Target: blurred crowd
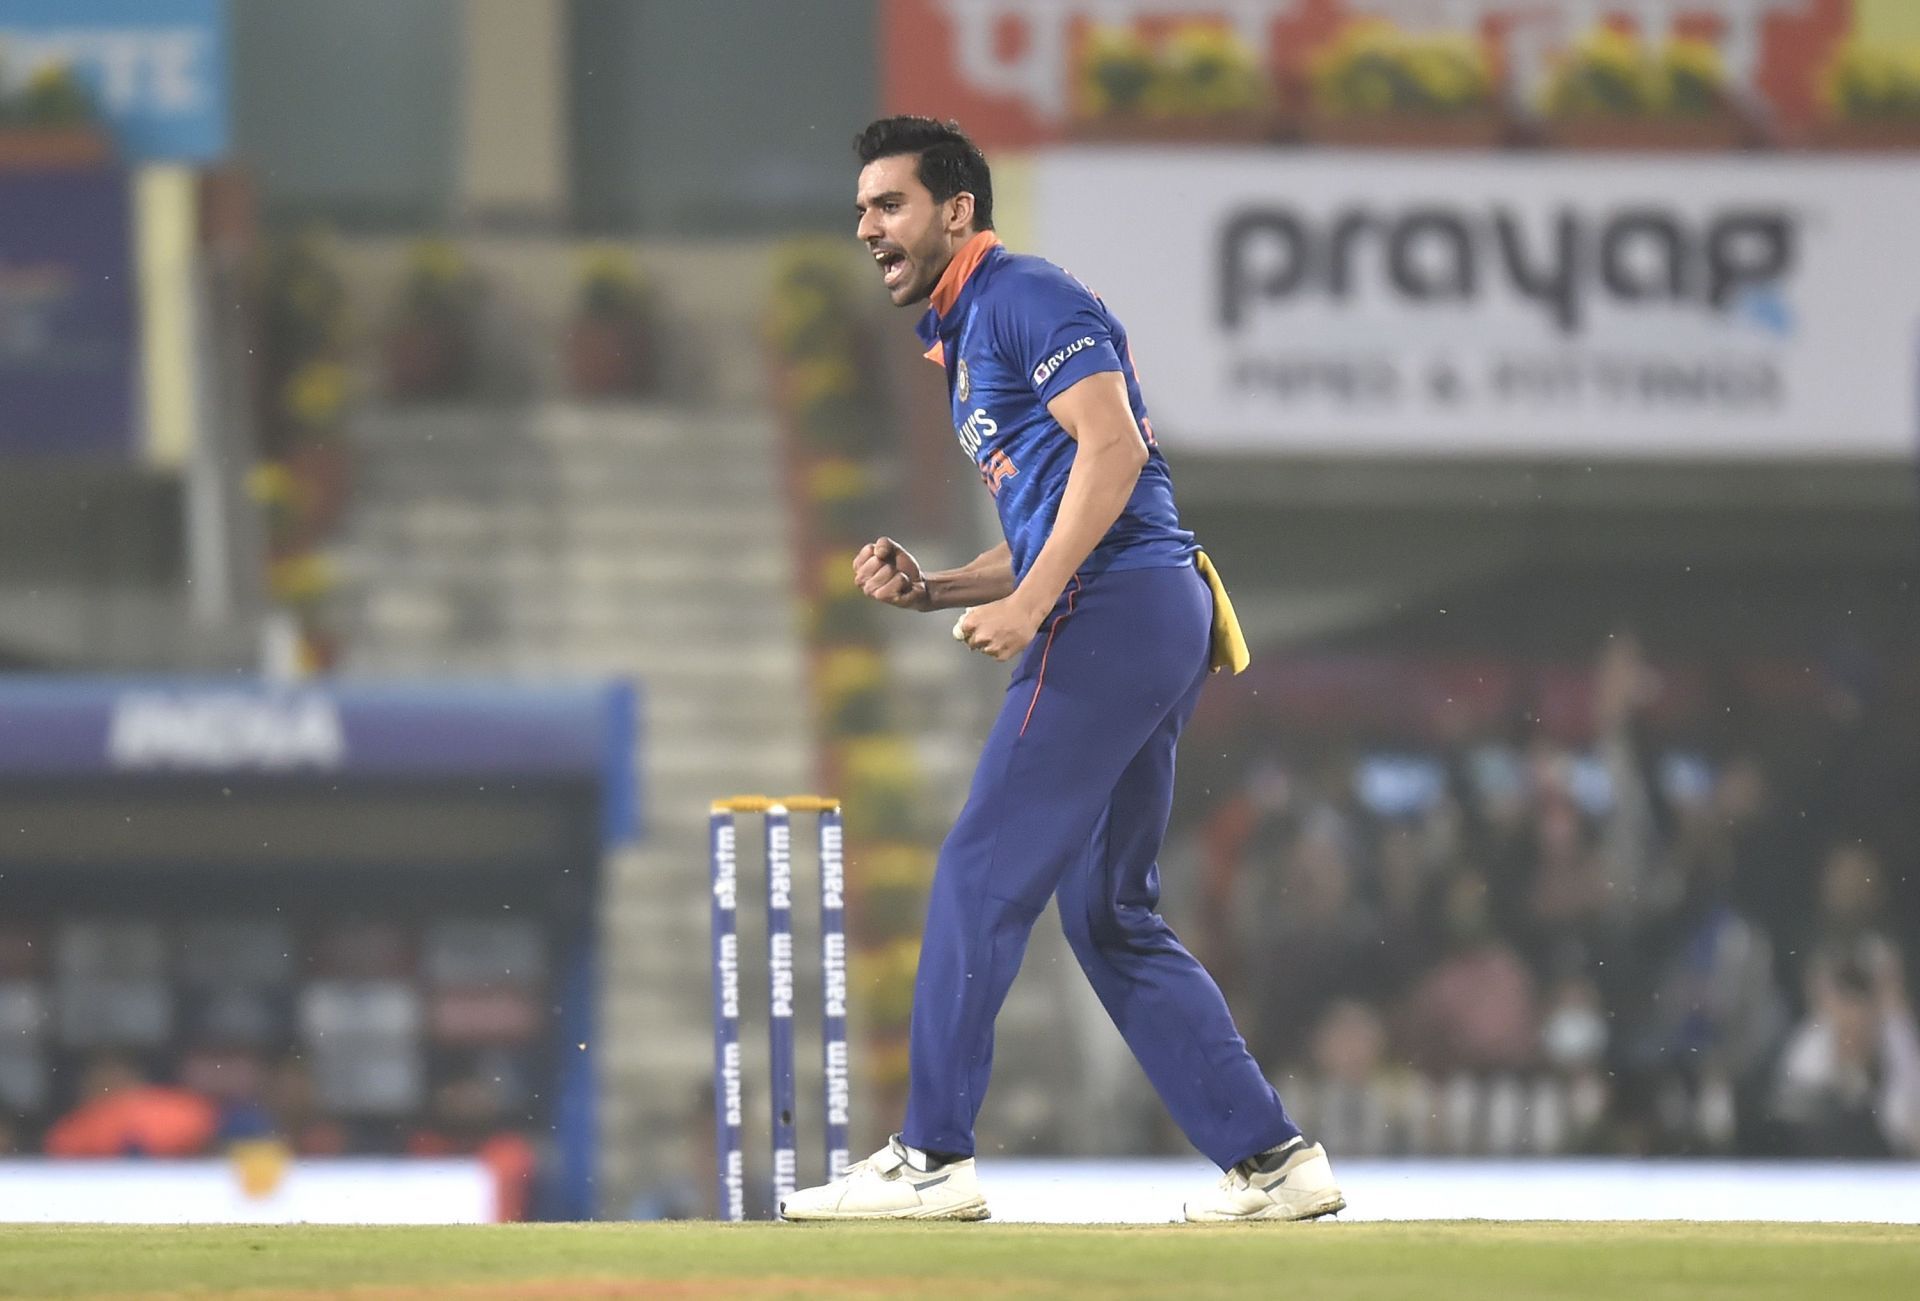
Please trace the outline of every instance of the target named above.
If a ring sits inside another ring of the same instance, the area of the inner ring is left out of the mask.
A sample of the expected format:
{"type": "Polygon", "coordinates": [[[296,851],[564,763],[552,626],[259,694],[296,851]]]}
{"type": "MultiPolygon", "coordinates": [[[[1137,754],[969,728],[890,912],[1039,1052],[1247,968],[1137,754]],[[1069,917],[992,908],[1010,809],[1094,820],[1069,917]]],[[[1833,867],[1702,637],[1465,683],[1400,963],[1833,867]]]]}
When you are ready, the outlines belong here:
{"type": "MultiPolygon", "coordinates": [[[[72,1092],[72,1105],[43,1129],[37,1154],[64,1159],[171,1159],[250,1154],[270,1148],[280,1159],[351,1156],[476,1157],[492,1172],[503,1220],[527,1219],[539,1157],[531,1140],[502,1117],[496,1085],[474,1073],[450,1079],[438,1087],[424,1113],[395,1123],[373,1124],[324,1108],[305,1062],[295,1055],[268,1062],[248,1055],[228,1060],[196,1082],[158,1082],[133,1056],[102,1051],[83,1062],[72,1092]]],[[[32,1126],[0,1114],[0,1157],[34,1153],[32,1126]]],[[[163,1071],[160,1078],[173,1081],[181,1072],[163,1071]]]]}
{"type": "Polygon", "coordinates": [[[532,1136],[544,1128],[552,1032],[544,1023],[545,940],[533,924],[445,916],[419,924],[319,915],[298,926],[259,917],[167,919],[74,915],[0,925],[0,1153],[73,1158],[185,1158],[273,1150],[283,1158],[354,1156],[477,1156],[495,1173],[504,1218],[525,1218],[535,1194],[540,1156],[532,1136]]]}
{"type": "Polygon", "coordinates": [[[1352,1154],[1598,1152],[1920,1157],[1920,1046],[1909,989],[1913,972],[1910,791],[1912,730],[1885,700],[1837,673],[1789,707],[1726,709],[1713,727],[1677,726],[1659,710],[1662,682],[1629,636],[1612,638],[1585,684],[1584,726],[1550,733],[1533,713],[1507,728],[1456,720],[1410,743],[1355,746],[1353,734],[1237,747],[1190,832],[1200,860],[1194,946],[1220,977],[1254,1049],[1309,1132],[1352,1154]]]}

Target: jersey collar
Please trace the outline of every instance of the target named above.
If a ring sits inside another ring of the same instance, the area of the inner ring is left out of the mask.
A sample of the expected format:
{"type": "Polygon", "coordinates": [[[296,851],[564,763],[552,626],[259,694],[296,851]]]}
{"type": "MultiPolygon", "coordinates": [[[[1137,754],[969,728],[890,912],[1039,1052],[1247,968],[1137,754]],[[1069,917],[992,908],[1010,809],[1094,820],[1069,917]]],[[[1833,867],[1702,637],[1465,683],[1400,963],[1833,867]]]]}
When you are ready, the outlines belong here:
{"type": "Polygon", "coordinates": [[[990,230],[976,233],[957,251],[930,295],[930,308],[915,328],[923,343],[928,345],[926,357],[944,365],[944,347],[941,335],[942,324],[951,316],[969,282],[991,252],[1002,246],[996,233],[990,230]]]}

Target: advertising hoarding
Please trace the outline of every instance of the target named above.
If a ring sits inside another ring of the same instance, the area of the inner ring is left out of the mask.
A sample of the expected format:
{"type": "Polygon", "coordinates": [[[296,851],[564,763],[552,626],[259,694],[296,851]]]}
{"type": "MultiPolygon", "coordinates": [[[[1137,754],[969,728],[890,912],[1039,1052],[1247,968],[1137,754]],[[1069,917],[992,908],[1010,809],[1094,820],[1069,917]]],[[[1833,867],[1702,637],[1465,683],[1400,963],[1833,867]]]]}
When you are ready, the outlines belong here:
{"type": "Polygon", "coordinates": [[[294,1160],[260,1178],[230,1160],[98,1160],[76,1161],[19,1160],[0,1162],[0,1222],[178,1224],[423,1224],[490,1223],[500,1220],[495,1177],[478,1159],[368,1159],[294,1160]]]}
{"type": "Polygon", "coordinates": [[[129,184],[125,173],[103,170],[0,171],[0,455],[131,459],[139,443],[134,400],[137,346],[129,184]]]}
{"type": "Polygon", "coordinates": [[[1036,247],[1104,296],[1129,328],[1155,424],[1171,445],[1274,453],[1674,457],[1907,457],[1915,443],[1915,348],[1920,345],[1920,266],[1911,255],[1911,213],[1920,210],[1920,172],[1895,159],[1869,160],[1290,153],[1230,149],[1163,151],[1128,149],[1043,152],[1034,173],[1036,247]]]}
{"type": "Polygon", "coordinates": [[[1804,138],[1820,116],[1821,83],[1834,54],[1851,42],[1878,38],[1851,0],[1585,0],[1580,4],[1516,0],[1168,0],[886,0],[880,11],[879,53],[883,101],[888,111],[955,117],[986,148],[1017,148],[1087,138],[1152,140],[1179,107],[1146,99],[1139,121],[1109,120],[1098,104],[1142,72],[1124,58],[1111,64],[1101,40],[1117,33],[1163,51],[1183,33],[1215,32],[1264,84],[1269,130],[1313,134],[1311,124],[1298,121],[1317,62],[1357,24],[1387,22],[1410,33],[1454,35],[1482,46],[1522,116],[1537,104],[1560,56],[1602,26],[1625,26],[1654,44],[1676,37],[1709,43],[1735,101],[1754,106],[1767,134],[1804,138]]]}
{"type": "Polygon", "coordinates": [[[209,163],[221,159],[229,148],[229,86],[226,0],[10,0],[0,8],[0,87],[17,90],[47,66],[69,66],[87,88],[113,134],[121,154],[128,160],[209,163]]]}

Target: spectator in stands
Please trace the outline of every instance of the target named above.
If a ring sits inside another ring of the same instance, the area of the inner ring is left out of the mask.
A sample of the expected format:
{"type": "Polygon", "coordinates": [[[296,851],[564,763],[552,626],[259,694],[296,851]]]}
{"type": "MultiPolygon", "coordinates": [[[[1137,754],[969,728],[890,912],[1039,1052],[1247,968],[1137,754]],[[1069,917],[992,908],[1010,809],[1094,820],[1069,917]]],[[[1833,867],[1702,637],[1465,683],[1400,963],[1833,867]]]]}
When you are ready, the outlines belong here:
{"type": "Polygon", "coordinates": [[[1550,1070],[1559,1112],[1556,1147],[1589,1151],[1601,1145],[1600,1126],[1611,1100],[1610,1075],[1606,1063],[1612,1033],[1602,992],[1591,976],[1581,973],[1563,976],[1552,984],[1545,1000],[1541,1019],[1540,1054],[1543,1064],[1550,1070]]]}
{"type": "Polygon", "coordinates": [[[1416,1065],[1430,1072],[1511,1070],[1526,1067],[1535,1060],[1538,1038],[1533,977],[1516,952],[1493,929],[1486,879],[1475,870],[1455,875],[1446,886],[1441,914],[1446,955],[1417,983],[1402,1010],[1403,1038],[1416,1065]]]}
{"type": "Polygon", "coordinates": [[[1573,945],[1588,946],[1595,941],[1605,915],[1615,898],[1607,861],[1593,848],[1579,809],[1565,788],[1557,783],[1544,789],[1535,821],[1535,868],[1529,896],[1529,935],[1542,955],[1573,945]]]}
{"type": "Polygon", "coordinates": [[[1850,965],[1866,971],[1888,971],[1900,977],[1905,957],[1886,929],[1888,906],[1884,869],[1874,851],[1855,840],[1834,845],[1825,857],[1819,878],[1818,906],[1806,969],[1806,1006],[1818,1007],[1837,970],[1850,965]]]}
{"type": "Polygon", "coordinates": [[[1478,868],[1483,872],[1492,891],[1491,904],[1496,925],[1506,934],[1523,934],[1527,918],[1526,904],[1534,867],[1531,793],[1525,766],[1512,746],[1490,742],[1475,747],[1462,761],[1468,798],[1465,803],[1466,840],[1478,868]]]}
{"type": "Polygon", "coordinates": [[[527,1219],[537,1158],[531,1142],[508,1125],[500,1105],[496,1086],[475,1073],[448,1080],[434,1091],[427,1125],[410,1135],[405,1148],[409,1156],[477,1156],[495,1177],[500,1219],[510,1221],[527,1219]]]}
{"type": "Polygon", "coordinates": [[[1592,979],[1584,975],[1567,976],[1555,982],[1548,994],[1541,1019],[1541,1054],[1544,1062],[1556,1072],[1572,1079],[1602,1074],[1611,1035],[1601,994],[1592,979]]]}
{"type": "Polygon", "coordinates": [[[1730,904],[1730,859],[1707,853],[1684,863],[1681,897],[1670,919],[1647,936],[1651,969],[1657,972],[1625,1064],[1633,1076],[1659,1081],[1633,1091],[1647,1109],[1635,1123],[1647,1133],[1652,1150],[1727,1150],[1756,1140],[1736,1131],[1742,1117],[1758,1117],[1786,1025],[1787,1009],[1774,976],[1773,946],[1765,932],[1730,904]]]}
{"type": "Polygon", "coordinates": [[[1257,1054],[1273,1062],[1300,1062],[1308,1055],[1308,1031],[1334,996],[1355,987],[1374,951],[1372,924],[1355,891],[1352,838],[1345,819],[1324,808],[1315,815],[1288,848],[1286,860],[1269,899],[1256,914],[1266,938],[1251,964],[1260,996],[1256,1022],[1257,1054]]]}
{"type": "Polygon", "coordinates": [[[1782,1058],[1775,1098],[1775,1114],[1789,1133],[1791,1150],[1800,1155],[1844,1157],[1920,1157],[1920,1041],[1897,962],[1882,948],[1869,964],[1851,960],[1840,963],[1819,984],[1812,1016],[1795,1031],[1782,1058]]]}
{"type": "Polygon", "coordinates": [[[1755,755],[1739,752],[1722,765],[1713,782],[1713,791],[1706,817],[1726,843],[1733,866],[1733,902],[1741,912],[1763,926],[1776,942],[1793,946],[1797,926],[1812,910],[1811,888],[1804,857],[1793,830],[1784,824],[1796,820],[1784,809],[1768,766],[1755,755]]]}
{"type": "MultiPolygon", "coordinates": [[[[1920,802],[1907,798],[1920,753],[1920,665],[1907,638],[1887,660],[1850,651],[1808,671],[1756,659],[1703,660],[1697,648],[1656,667],[1628,634],[1607,637],[1590,673],[1497,658],[1469,681],[1485,694],[1456,692],[1458,666],[1411,661],[1405,676],[1434,684],[1419,702],[1258,699],[1212,723],[1225,770],[1206,783],[1223,795],[1205,821],[1209,919],[1239,949],[1243,976],[1269,962],[1274,924],[1298,909],[1294,844],[1311,828],[1338,828],[1364,947],[1336,946],[1352,973],[1328,987],[1289,992],[1274,974],[1233,991],[1245,1006],[1299,996],[1307,1012],[1356,996],[1395,1010],[1391,1022],[1418,1063],[1468,1069],[1416,1007],[1492,1015],[1459,978],[1456,877],[1481,877],[1496,948],[1503,938],[1546,987],[1536,1051],[1550,1078],[1531,1077],[1527,1090],[1589,1079],[1608,1105],[1606,1133],[1582,1125],[1594,1097],[1567,1095],[1567,1141],[1585,1150],[1766,1152],[1792,1146],[1773,1125],[1793,1002],[1815,1019],[1842,964],[1920,976],[1910,936],[1920,934],[1920,802]],[[1444,769],[1444,793],[1422,811],[1367,802],[1358,748],[1444,769]],[[1269,749],[1274,734],[1289,738],[1284,762],[1269,749]]],[[[1303,1066],[1324,1025],[1348,1020],[1328,1010],[1285,1029],[1290,1044],[1273,1059],[1303,1066]]],[[[1494,1076],[1432,1081],[1442,1095],[1483,1104],[1494,1076]]]]}
{"type": "Polygon", "coordinates": [[[1201,848],[1196,953],[1230,996],[1241,979],[1239,929],[1246,910],[1248,865],[1292,835],[1288,825],[1294,801],[1295,784],[1287,768],[1270,756],[1252,762],[1244,780],[1210,810],[1199,832],[1201,848]]]}
{"type": "Polygon", "coordinates": [[[1311,1076],[1304,1086],[1288,1083],[1289,1098],[1299,1091],[1301,1114],[1310,1116],[1314,1134],[1356,1156],[1404,1152],[1408,1136],[1401,1132],[1405,1110],[1401,1104],[1406,1081],[1387,1068],[1388,1032],[1380,1013],[1370,1004],[1345,998],[1330,1006],[1311,1034],[1311,1076]]]}
{"type": "Polygon", "coordinates": [[[351,1142],[345,1127],[337,1120],[321,1112],[310,1070],[298,1057],[286,1057],[272,1064],[267,1071],[260,1100],[271,1122],[272,1131],[285,1141],[292,1152],[302,1156],[343,1156],[350,1150],[351,1142]]]}
{"type": "Polygon", "coordinates": [[[215,1105],[195,1092],[149,1083],[129,1059],[115,1054],[103,1054],[93,1059],[84,1072],[76,1106],[49,1129],[43,1146],[47,1155],[58,1157],[187,1157],[207,1153],[215,1138],[220,1117],[215,1105]]]}
{"type": "Polygon", "coordinates": [[[1365,963],[1366,989],[1383,999],[1397,998],[1432,961],[1435,955],[1433,915],[1435,896],[1456,856],[1452,835],[1434,830],[1431,818],[1427,827],[1402,822],[1384,830],[1375,849],[1377,918],[1374,930],[1374,946],[1365,963]]]}

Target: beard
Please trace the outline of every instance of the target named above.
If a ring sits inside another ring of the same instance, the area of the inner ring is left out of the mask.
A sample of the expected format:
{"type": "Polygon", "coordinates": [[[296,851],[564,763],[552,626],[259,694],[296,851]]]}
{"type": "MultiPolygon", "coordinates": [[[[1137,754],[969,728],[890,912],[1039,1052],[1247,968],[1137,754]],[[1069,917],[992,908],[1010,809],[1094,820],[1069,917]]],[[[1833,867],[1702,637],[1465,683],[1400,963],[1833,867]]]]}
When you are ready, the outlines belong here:
{"type": "Polygon", "coordinates": [[[899,307],[915,306],[928,299],[951,260],[951,253],[936,232],[917,245],[883,243],[879,250],[899,254],[901,269],[898,280],[888,281],[883,277],[883,284],[892,302],[899,307]]]}

